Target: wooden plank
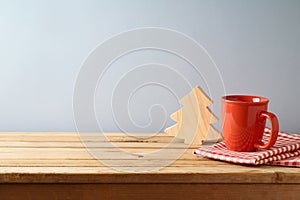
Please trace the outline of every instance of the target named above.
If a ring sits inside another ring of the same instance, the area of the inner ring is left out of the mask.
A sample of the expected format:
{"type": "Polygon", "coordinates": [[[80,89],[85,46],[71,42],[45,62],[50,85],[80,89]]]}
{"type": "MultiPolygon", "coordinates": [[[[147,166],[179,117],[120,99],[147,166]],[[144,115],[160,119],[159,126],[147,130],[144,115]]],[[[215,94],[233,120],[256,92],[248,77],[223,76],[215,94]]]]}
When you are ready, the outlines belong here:
{"type": "Polygon", "coordinates": [[[227,199],[234,200],[247,199],[251,200],[264,199],[282,200],[285,199],[296,200],[300,198],[300,185],[296,184],[289,184],[285,185],[279,184],[275,184],[271,185],[267,184],[125,184],[49,184],[2,184],[0,187],[0,193],[1,199],[12,199],[33,200],[74,199],[92,200],[97,199],[116,199],[120,200],[127,199],[133,200],[148,199],[154,199],[158,200],[163,199],[187,199],[191,200],[206,199],[227,199]]]}
{"type": "MultiPolygon", "coordinates": [[[[19,159],[15,160],[7,159],[0,162],[0,167],[97,167],[104,166],[102,162],[106,163],[108,162],[112,164],[112,166],[132,166],[132,164],[135,160],[131,159],[123,160],[114,160],[112,159],[99,161],[95,159],[81,159],[83,160],[75,159],[69,159],[61,160],[49,159],[37,160],[19,159]]],[[[172,163],[171,162],[171,166],[200,166],[198,165],[204,166],[204,165],[208,166],[212,165],[212,161],[205,159],[200,159],[198,160],[177,160],[172,163]]],[[[164,160],[154,159],[147,160],[141,160],[133,165],[141,166],[150,167],[154,165],[159,165],[165,163],[164,160]]],[[[217,166],[228,165],[228,163],[220,162],[217,166]]]]}
{"type": "Polygon", "coordinates": [[[106,133],[100,132],[0,132],[0,135],[7,135],[24,136],[29,135],[34,136],[41,136],[46,135],[51,136],[56,135],[54,136],[65,135],[63,136],[72,135],[76,135],[83,134],[91,136],[97,136],[101,135],[117,137],[132,137],[136,136],[147,137],[151,136],[152,137],[158,136],[156,137],[171,137],[164,133],[133,133],[115,132],[104,132],[106,133]]]}
{"type": "MultiPolygon", "coordinates": [[[[85,148],[1,148],[0,155],[0,160],[13,159],[27,159],[31,160],[38,159],[44,160],[42,159],[94,159],[90,154],[85,148]]],[[[146,149],[134,148],[122,149],[114,148],[116,149],[108,148],[100,148],[102,149],[94,148],[89,148],[92,152],[98,155],[103,159],[115,159],[119,160],[128,159],[140,159],[144,158],[153,159],[170,159],[171,155],[180,155],[180,153],[184,153],[179,159],[199,159],[192,154],[193,149],[164,149],[159,153],[149,154],[158,151],[155,149],[146,149]],[[120,154],[124,151],[128,152],[126,155],[120,154]]]]}
{"type": "MultiPolygon", "coordinates": [[[[149,183],[188,183],[186,184],[205,183],[209,184],[216,183],[243,183],[241,184],[250,183],[260,183],[273,184],[275,183],[288,184],[292,183],[299,184],[299,173],[283,173],[279,176],[275,173],[247,173],[247,171],[236,173],[224,173],[218,172],[210,173],[213,171],[207,169],[207,171],[202,173],[179,173],[173,169],[169,169],[160,173],[140,172],[121,173],[112,169],[98,169],[98,171],[94,168],[90,171],[85,169],[83,173],[79,168],[77,172],[72,169],[67,169],[56,168],[45,170],[32,171],[24,169],[19,171],[20,167],[16,171],[10,168],[4,173],[0,173],[0,182],[3,183],[108,183],[120,183],[127,184],[138,183],[142,184],[149,183]],[[52,170],[58,170],[57,172],[52,170]],[[72,170],[72,174],[69,170],[72,170]]],[[[202,170],[199,167],[198,170],[202,170]]],[[[128,169],[124,167],[123,169],[128,169]]],[[[1,168],[0,168],[2,170],[6,170],[1,168]]]]}
{"type": "Polygon", "coordinates": [[[100,132],[0,132],[0,136],[15,136],[19,137],[26,136],[75,136],[77,137],[81,135],[98,137],[103,135],[107,137],[118,137],[122,139],[123,138],[136,138],[134,137],[140,138],[138,137],[145,138],[159,138],[163,137],[168,138],[172,138],[172,137],[164,133],[125,133],[119,132],[121,133],[111,132],[102,133],[100,132]]]}
{"type": "Polygon", "coordinates": [[[185,148],[183,149],[192,148],[197,148],[197,146],[189,146],[183,143],[175,143],[173,144],[157,142],[153,143],[147,142],[111,142],[113,143],[105,142],[83,142],[85,143],[79,142],[47,142],[45,141],[41,142],[29,141],[31,142],[18,141],[16,142],[0,142],[0,148],[84,148],[88,147],[95,148],[108,148],[112,147],[125,148],[143,148],[152,149],[171,148],[175,149],[180,148],[185,148]]]}
{"type": "MultiPolygon", "coordinates": [[[[219,174],[217,175],[236,174],[244,174],[248,173],[249,176],[256,174],[265,174],[286,173],[295,175],[300,176],[298,168],[292,168],[280,167],[274,171],[274,167],[266,166],[257,167],[253,166],[239,166],[233,167],[230,165],[223,164],[225,165],[215,166],[204,165],[194,166],[167,166],[156,172],[150,172],[147,174],[172,174],[177,173],[181,175],[190,173],[211,175],[219,174]]],[[[116,172],[112,169],[110,169],[110,166],[106,167],[107,166],[94,167],[90,166],[86,167],[43,167],[10,167],[0,167],[1,175],[3,172],[10,173],[16,172],[17,173],[27,173],[31,174],[40,173],[56,173],[63,174],[61,173],[72,174],[101,174],[116,172]]],[[[134,165],[135,160],[132,160],[132,165],[128,167],[119,167],[125,170],[115,173],[127,173],[125,169],[136,168],[134,165]]],[[[140,167],[146,171],[154,166],[150,166],[148,167],[140,167]]],[[[228,182],[228,180],[224,180],[221,182],[228,182]]],[[[236,177],[237,181],[240,178],[236,177]]],[[[235,177],[232,178],[234,182],[235,177]]]]}
{"type": "MultiPolygon", "coordinates": [[[[43,133],[34,133],[24,134],[12,133],[12,135],[0,133],[0,183],[144,183],[246,183],[296,183],[300,184],[300,168],[296,168],[265,166],[247,166],[235,165],[196,157],[192,154],[193,148],[187,148],[182,141],[177,141],[174,145],[167,149],[163,148],[173,137],[162,136],[164,142],[161,142],[160,137],[156,136],[146,141],[138,139],[134,139],[123,134],[112,134],[111,138],[116,139],[114,143],[120,146],[121,150],[129,153],[121,154],[118,148],[108,147],[106,143],[102,142],[85,142],[92,145],[100,144],[103,146],[88,149],[94,153],[100,155],[101,159],[99,163],[79,141],[69,142],[63,138],[78,138],[75,133],[62,133],[67,136],[60,135],[59,133],[50,133],[42,136],[43,133]],[[174,160],[174,156],[180,152],[184,154],[179,158],[174,160]],[[31,141],[21,140],[25,138],[35,139],[31,141]],[[50,140],[59,137],[56,142],[50,140]]],[[[100,139],[93,133],[89,136],[93,139],[100,139]]]]}
{"type": "Polygon", "coordinates": [[[0,141],[29,141],[27,142],[34,141],[38,141],[40,142],[45,141],[52,142],[50,141],[59,142],[67,142],[65,141],[71,142],[90,141],[95,142],[102,141],[106,141],[108,140],[114,142],[153,142],[168,143],[172,142],[179,143],[183,143],[185,140],[178,138],[174,138],[173,136],[169,136],[163,133],[153,134],[137,134],[115,133],[104,133],[105,139],[102,134],[96,133],[86,133],[82,136],[75,132],[61,132],[63,133],[55,132],[30,132],[26,133],[10,132],[0,132],[0,141]]]}
{"type": "Polygon", "coordinates": [[[245,167],[241,166],[233,168],[229,165],[225,165],[223,166],[207,166],[185,167],[175,167],[171,166],[163,168],[159,171],[152,172],[155,166],[151,167],[119,167],[115,168],[107,167],[0,167],[0,182],[3,183],[296,183],[300,184],[300,171],[293,168],[280,168],[274,171],[274,168],[266,166],[260,168],[252,167],[245,167]]]}

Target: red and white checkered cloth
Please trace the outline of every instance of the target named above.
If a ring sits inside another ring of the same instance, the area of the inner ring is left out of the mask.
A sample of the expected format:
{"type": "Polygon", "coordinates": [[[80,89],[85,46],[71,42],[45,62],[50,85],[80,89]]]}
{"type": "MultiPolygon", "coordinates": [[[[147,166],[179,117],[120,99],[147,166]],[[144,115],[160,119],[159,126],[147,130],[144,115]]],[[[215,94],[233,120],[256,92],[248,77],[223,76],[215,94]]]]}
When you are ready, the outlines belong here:
{"type": "MultiPolygon", "coordinates": [[[[277,140],[274,146],[268,150],[260,149],[254,152],[238,152],[232,151],[227,149],[224,142],[220,142],[208,147],[204,147],[194,150],[194,154],[200,156],[218,160],[230,162],[238,164],[248,164],[257,165],[261,164],[282,165],[287,166],[300,167],[300,134],[292,134],[281,132],[279,132],[277,140]]],[[[270,131],[267,127],[263,138],[263,142],[266,142],[270,136],[270,131]]]]}

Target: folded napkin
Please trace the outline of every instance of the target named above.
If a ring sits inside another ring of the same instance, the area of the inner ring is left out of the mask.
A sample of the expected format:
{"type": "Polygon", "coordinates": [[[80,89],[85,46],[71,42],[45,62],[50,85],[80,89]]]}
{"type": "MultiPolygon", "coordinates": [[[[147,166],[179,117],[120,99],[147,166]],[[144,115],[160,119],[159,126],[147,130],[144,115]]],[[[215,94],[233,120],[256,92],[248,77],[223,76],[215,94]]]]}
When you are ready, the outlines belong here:
{"type": "MultiPolygon", "coordinates": [[[[194,154],[200,156],[218,160],[230,162],[238,164],[249,164],[256,165],[263,164],[280,165],[289,166],[300,167],[300,134],[292,134],[281,132],[279,132],[277,140],[274,146],[268,150],[260,149],[254,152],[238,152],[232,151],[227,149],[224,142],[220,142],[208,147],[204,147],[194,150],[194,154]]],[[[270,129],[266,128],[264,133],[263,142],[267,142],[270,136],[270,129]]]]}

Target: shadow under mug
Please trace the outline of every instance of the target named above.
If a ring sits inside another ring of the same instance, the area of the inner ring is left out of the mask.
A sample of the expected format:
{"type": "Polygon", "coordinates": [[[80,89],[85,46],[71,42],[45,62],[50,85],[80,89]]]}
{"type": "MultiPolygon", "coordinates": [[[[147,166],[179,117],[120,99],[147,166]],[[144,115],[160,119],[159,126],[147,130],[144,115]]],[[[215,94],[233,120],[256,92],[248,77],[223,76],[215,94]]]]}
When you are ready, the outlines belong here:
{"type": "Polygon", "coordinates": [[[222,109],[221,113],[222,123],[222,133],[224,140],[227,149],[235,151],[244,152],[254,151],[259,148],[266,149],[272,147],[275,143],[277,139],[279,128],[279,124],[276,115],[267,111],[269,99],[258,96],[236,95],[231,95],[222,97],[222,109]],[[263,143],[262,140],[266,123],[266,119],[270,120],[271,129],[269,141],[267,143],[263,143]]]}

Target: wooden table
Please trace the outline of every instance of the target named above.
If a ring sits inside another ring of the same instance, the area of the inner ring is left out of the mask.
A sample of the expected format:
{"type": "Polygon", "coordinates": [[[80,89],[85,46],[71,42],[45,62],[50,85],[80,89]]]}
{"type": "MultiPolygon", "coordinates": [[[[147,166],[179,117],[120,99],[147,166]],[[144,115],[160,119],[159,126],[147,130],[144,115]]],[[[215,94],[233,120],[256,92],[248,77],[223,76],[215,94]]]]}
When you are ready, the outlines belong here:
{"type": "Polygon", "coordinates": [[[99,138],[96,133],[87,133],[83,143],[78,134],[71,132],[52,133],[36,132],[17,133],[13,132],[1,132],[0,137],[0,199],[101,199],[157,199],[209,199],[213,198],[220,199],[260,199],[268,197],[267,199],[300,199],[300,168],[293,168],[269,166],[241,166],[195,157],[192,153],[193,147],[188,148],[180,158],[169,165],[157,171],[148,171],[164,162],[168,157],[157,157],[153,156],[143,162],[139,162],[142,158],[140,152],[152,152],[159,151],[172,141],[174,145],[169,148],[171,153],[187,148],[181,141],[162,134],[148,138],[144,135],[138,138],[121,133],[106,133],[107,138],[118,148],[130,152],[129,156],[121,157],[116,154],[110,154],[115,148],[109,147],[106,142],[99,138]],[[94,158],[84,146],[86,144],[95,150],[109,156],[100,162],[94,158]],[[142,168],[147,172],[131,172],[142,168]],[[112,167],[117,169],[122,171],[115,171],[112,167]],[[105,166],[108,162],[110,166],[105,166]]]}

